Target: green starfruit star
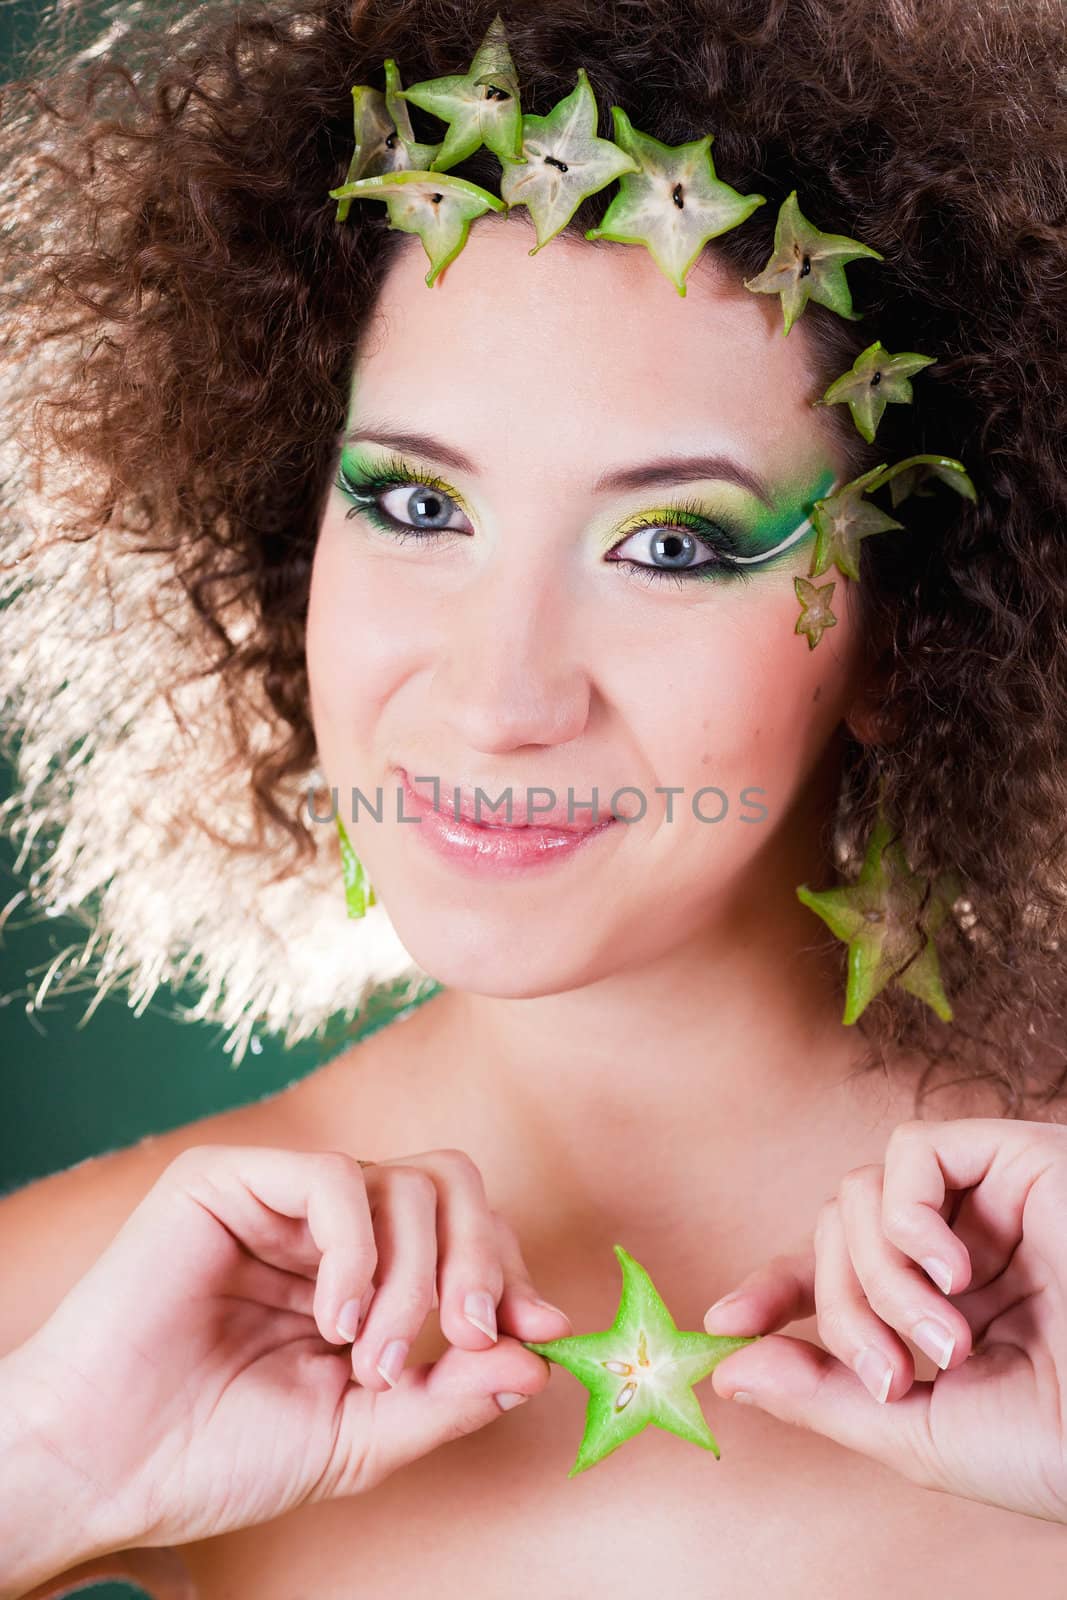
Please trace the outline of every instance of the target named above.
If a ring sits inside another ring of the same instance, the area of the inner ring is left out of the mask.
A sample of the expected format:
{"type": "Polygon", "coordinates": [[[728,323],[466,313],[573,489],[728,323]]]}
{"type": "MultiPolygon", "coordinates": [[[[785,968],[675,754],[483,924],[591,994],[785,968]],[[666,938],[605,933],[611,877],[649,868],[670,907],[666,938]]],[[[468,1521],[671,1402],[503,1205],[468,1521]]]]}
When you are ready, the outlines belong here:
{"type": "Polygon", "coordinates": [[[761,1336],[714,1336],[702,1331],[679,1331],[646,1271],[617,1243],[613,1248],[622,1270],[622,1294],[615,1320],[609,1330],[539,1342],[522,1341],[527,1348],[568,1369],[590,1393],[583,1438],[569,1478],[588,1469],[652,1424],[721,1455],[691,1386],[708,1375],[723,1358],[761,1336]]]}
{"type": "Polygon", "coordinates": [[[356,855],[338,811],[336,818],[339,835],[342,863],[343,880],[349,917],[362,917],[368,907],[377,903],[374,889],[369,884],[363,863],[356,855]]]}
{"type": "Polygon", "coordinates": [[[622,174],[639,171],[638,161],[611,141],[596,134],[598,115],[596,99],[584,68],[579,67],[576,87],[544,116],[529,114],[522,117],[523,165],[505,159],[499,188],[508,206],[527,205],[536,228],[537,244],[528,253],[534,255],[566,225],[584,198],[597,192],[622,174]]]}
{"type": "Polygon", "coordinates": [[[862,314],[853,311],[850,291],[844,269],[846,263],[863,257],[882,260],[883,256],[872,248],[846,236],[821,232],[801,214],[794,189],[780,206],[775,231],[773,252],[762,271],[754,279],[744,280],[744,286],[753,292],[780,294],[784,316],[784,332],[786,336],[810,299],[822,304],[847,320],[860,320],[862,314]]]}
{"type": "Polygon", "coordinates": [[[900,842],[891,842],[892,829],[881,813],[869,839],[862,869],[855,883],[815,893],[803,884],[796,888],[797,897],[826,923],[837,938],[848,943],[848,977],[843,1023],[853,1024],[868,1004],[891,980],[929,1005],[944,1022],[952,1021],[953,1012],[942,986],[938,956],[932,937],[948,913],[958,885],[954,875],[947,874],[928,892],[928,881],[910,871],[900,842]]]}
{"type": "Polygon", "coordinates": [[[709,240],[742,223],[766,198],[760,194],[742,195],[717,177],[710,149],[714,135],[673,147],[633,128],[623,108],[611,106],[616,145],[638,162],[639,171],[621,174],[618,192],[612,199],[600,226],[587,231],[585,237],[646,246],[656,263],[683,297],[686,293],[685,277],[709,240]]]}
{"type": "Polygon", "coordinates": [[[517,72],[508,46],[504,24],[499,13],[493,19],[466,73],[446,75],[421,81],[398,92],[400,96],[450,124],[429,170],[443,171],[457,164],[485,144],[502,162],[509,159],[521,163],[522,116],[517,72]]]}
{"type": "Polygon", "coordinates": [[[431,287],[439,274],[458,254],[466,241],[471,220],[491,209],[500,213],[506,209],[504,202],[488,191],[464,179],[433,171],[404,170],[360,179],[328,192],[335,198],[359,197],[385,200],[391,227],[420,236],[432,266],[424,281],[431,287]]]}
{"type": "Polygon", "coordinates": [[[856,428],[868,443],[872,443],[887,402],[910,403],[913,398],[909,377],[936,360],[911,351],[890,355],[877,339],[858,356],[849,371],[838,377],[813,405],[848,404],[856,428]]]}
{"type": "MultiPolygon", "coordinates": [[[[408,165],[404,149],[398,144],[396,127],[386,108],[385,96],[373,86],[356,85],[352,87],[355,146],[341,188],[365,176],[379,174],[408,165]]],[[[351,203],[349,197],[338,200],[335,216],[338,222],[347,218],[351,203]]]]}
{"type": "Polygon", "coordinates": [[[892,503],[894,508],[912,493],[921,498],[929,496],[928,480],[941,481],[961,496],[975,502],[977,497],[973,482],[959,460],[938,454],[917,454],[900,460],[883,469],[877,486],[889,482],[892,503]]]}
{"type": "Polygon", "coordinates": [[[831,609],[830,604],[836,584],[832,582],[825,586],[817,587],[806,579],[798,576],[794,578],[795,591],[802,608],[795,625],[795,633],[807,635],[810,650],[816,646],[827,628],[836,625],[837,620],[831,609]]]}
{"type": "Polygon", "coordinates": [[[816,531],[809,576],[818,577],[833,563],[843,575],[859,580],[859,542],[872,534],[891,529],[900,529],[905,526],[864,497],[863,491],[880,485],[885,467],[883,463],[847,483],[835,493],[814,501],[811,519],[816,531]]]}

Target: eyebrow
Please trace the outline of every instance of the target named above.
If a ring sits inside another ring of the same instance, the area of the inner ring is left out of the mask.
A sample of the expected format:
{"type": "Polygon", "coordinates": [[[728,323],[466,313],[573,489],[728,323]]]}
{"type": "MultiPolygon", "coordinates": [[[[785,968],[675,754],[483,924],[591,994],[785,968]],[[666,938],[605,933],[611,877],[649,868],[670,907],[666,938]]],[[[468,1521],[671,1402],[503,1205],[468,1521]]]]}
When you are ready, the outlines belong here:
{"type": "MultiPolygon", "coordinates": [[[[729,481],[753,494],[773,510],[774,502],[769,486],[762,478],[730,457],[721,453],[692,456],[667,456],[640,465],[602,474],[592,485],[594,493],[622,492],[656,485],[714,479],[729,481]]],[[[424,455],[459,472],[477,476],[477,467],[465,454],[430,435],[416,431],[380,429],[376,427],[358,426],[344,436],[346,444],[364,440],[398,451],[424,455]]]]}

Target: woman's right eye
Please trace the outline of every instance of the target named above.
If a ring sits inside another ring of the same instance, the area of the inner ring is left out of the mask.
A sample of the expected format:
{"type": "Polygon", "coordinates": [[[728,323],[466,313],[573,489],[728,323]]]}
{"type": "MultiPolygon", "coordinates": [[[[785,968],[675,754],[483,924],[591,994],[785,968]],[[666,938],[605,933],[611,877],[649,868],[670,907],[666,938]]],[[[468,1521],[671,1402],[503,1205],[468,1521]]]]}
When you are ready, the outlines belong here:
{"type": "Polygon", "coordinates": [[[361,483],[351,481],[342,471],[338,477],[338,489],[354,503],[346,515],[365,514],[383,531],[396,533],[403,537],[417,537],[457,531],[466,532],[470,528],[457,527],[452,518],[463,515],[453,497],[442,486],[419,480],[369,479],[361,483]]]}

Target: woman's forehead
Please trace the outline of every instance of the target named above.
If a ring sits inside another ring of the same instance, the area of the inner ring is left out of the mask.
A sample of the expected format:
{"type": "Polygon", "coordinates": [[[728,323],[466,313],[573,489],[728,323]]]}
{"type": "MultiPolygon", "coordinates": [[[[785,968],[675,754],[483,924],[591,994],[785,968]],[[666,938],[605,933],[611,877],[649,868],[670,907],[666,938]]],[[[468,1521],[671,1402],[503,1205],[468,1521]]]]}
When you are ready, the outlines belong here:
{"type": "Polygon", "coordinates": [[[496,451],[504,441],[565,457],[595,450],[597,462],[648,453],[650,444],[678,450],[713,441],[717,447],[746,449],[768,470],[795,471],[799,460],[826,461],[827,437],[810,405],[820,392],[801,328],[784,337],[777,307],[730,280],[707,251],[688,278],[686,297],[679,296],[644,248],[559,237],[530,257],[533,229],[509,219],[484,218],[473,225],[465,248],[431,288],[425,284],[425,259],[416,239],[400,249],[384,281],[353,373],[349,422],[385,415],[414,430],[446,434],[469,452],[496,451]]]}

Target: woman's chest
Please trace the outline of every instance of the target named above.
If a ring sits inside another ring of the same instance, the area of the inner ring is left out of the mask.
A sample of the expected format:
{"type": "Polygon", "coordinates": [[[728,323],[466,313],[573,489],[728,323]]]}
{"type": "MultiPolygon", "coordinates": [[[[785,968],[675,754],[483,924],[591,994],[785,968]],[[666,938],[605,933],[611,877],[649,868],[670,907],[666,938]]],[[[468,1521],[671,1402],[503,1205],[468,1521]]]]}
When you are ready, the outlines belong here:
{"type": "MultiPolygon", "coordinates": [[[[917,1487],[877,1462],[755,1410],[718,1399],[707,1380],[695,1389],[721,1451],[721,1459],[653,1426],[585,1473],[568,1478],[585,1422],[586,1390],[556,1367],[547,1388],[521,1408],[415,1461],[361,1496],[316,1505],[184,1551],[201,1600],[404,1600],[431,1591],[436,1600],[653,1597],[657,1600],[900,1600],[989,1600],[1023,1588],[1028,1600],[1063,1600],[1063,1528],[917,1487]]],[[[416,1346],[413,1360],[432,1358],[432,1351],[416,1346]]]]}

